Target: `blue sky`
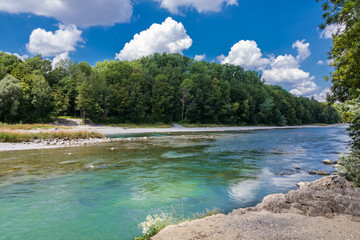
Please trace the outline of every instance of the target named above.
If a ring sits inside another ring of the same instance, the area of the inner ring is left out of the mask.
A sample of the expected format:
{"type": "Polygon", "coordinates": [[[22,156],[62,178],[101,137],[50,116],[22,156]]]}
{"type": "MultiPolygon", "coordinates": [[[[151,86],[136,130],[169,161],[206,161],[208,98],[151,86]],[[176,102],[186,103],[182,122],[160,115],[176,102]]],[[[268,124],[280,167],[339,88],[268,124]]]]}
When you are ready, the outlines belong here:
{"type": "Polygon", "coordinates": [[[321,3],[311,0],[277,0],[273,1],[261,0],[93,0],[0,0],[0,51],[19,55],[23,57],[41,54],[55,63],[61,59],[69,58],[74,61],[86,61],[93,65],[106,59],[132,60],[156,52],[179,52],[189,57],[212,62],[236,64],[250,70],[259,71],[268,83],[280,85],[295,95],[314,96],[321,101],[331,83],[322,80],[331,70],[327,62],[327,54],[331,45],[331,29],[324,32],[317,29],[322,20],[321,3]]]}

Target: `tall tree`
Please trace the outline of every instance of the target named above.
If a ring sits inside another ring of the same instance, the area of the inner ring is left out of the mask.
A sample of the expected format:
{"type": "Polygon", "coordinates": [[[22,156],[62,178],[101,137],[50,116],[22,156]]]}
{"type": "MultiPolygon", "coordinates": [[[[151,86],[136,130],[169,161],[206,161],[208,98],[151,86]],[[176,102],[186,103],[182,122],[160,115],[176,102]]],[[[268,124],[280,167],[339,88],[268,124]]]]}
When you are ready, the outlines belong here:
{"type": "Polygon", "coordinates": [[[9,122],[13,121],[15,117],[18,113],[18,109],[20,102],[22,94],[21,89],[21,87],[18,80],[12,76],[11,75],[7,75],[6,77],[1,80],[0,81],[0,121],[9,122]]]}
{"type": "Polygon", "coordinates": [[[332,92],[328,99],[334,102],[336,100],[343,102],[347,100],[354,99],[360,95],[360,46],[359,42],[360,36],[360,1],[356,0],[321,0],[325,2],[322,5],[324,12],[323,17],[325,22],[319,26],[322,29],[329,28],[334,28],[339,30],[332,36],[332,46],[328,57],[332,60],[330,65],[334,67],[335,71],[329,76],[333,84],[331,88],[332,92]]]}

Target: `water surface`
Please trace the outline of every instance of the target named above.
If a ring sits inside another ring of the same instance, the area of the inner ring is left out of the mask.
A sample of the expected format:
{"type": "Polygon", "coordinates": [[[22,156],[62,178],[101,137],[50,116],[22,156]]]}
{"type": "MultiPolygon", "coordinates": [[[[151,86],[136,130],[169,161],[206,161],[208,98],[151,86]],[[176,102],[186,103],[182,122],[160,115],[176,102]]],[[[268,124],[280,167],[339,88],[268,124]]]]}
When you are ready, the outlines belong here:
{"type": "Polygon", "coordinates": [[[319,177],[307,174],[311,170],[319,170],[332,171],[334,167],[320,164],[325,157],[335,161],[341,152],[346,152],[348,139],[345,126],[334,126],[322,128],[286,129],[239,132],[157,135],[157,138],[148,139],[138,138],[134,140],[83,147],[5,152],[0,152],[0,239],[123,239],[130,239],[141,234],[141,230],[136,226],[150,214],[168,213],[189,216],[204,209],[217,207],[228,213],[234,208],[253,206],[260,202],[264,196],[272,193],[285,192],[296,188],[295,184],[300,181],[313,181],[319,177]]]}

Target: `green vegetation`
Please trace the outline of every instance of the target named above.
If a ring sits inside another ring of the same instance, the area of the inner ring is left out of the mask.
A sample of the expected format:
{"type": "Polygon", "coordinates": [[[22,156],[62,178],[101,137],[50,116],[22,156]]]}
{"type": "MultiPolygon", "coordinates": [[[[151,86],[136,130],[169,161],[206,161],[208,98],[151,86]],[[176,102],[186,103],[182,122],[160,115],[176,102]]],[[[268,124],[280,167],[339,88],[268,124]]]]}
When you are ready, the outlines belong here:
{"type": "Polygon", "coordinates": [[[332,40],[332,47],[328,58],[332,60],[331,66],[334,66],[334,72],[326,78],[331,80],[333,85],[331,86],[332,94],[327,97],[330,102],[339,101],[342,105],[336,107],[342,110],[342,117],[345,121],[351,123],[348,129],[352,142],[352,152],[347,156],[343,157],[340,161],[346,174],[347,178],[355,182],[360,186],[360,1],[356,0],[324,0],[323,7],[324,12],[323,17],[325,22],[319,27],[323,29],[330,26],[335,26],[343,28],[333,35],[332,40]]]}
{"type": "Polygon", "coordinates": [[[102,134],[94,132],[82,131],[48,131],[35,133],[31,133],[22,131],[8,131],[0,130],[0,142],[11,142],[15,143],[18,142],[27,142],[32,141],[36,139],[63,139],[67,140],[78,139],[98,138],[102,138],[105,136],[102,134]]]}
{"type": "Polygon", "coordinates": [[[9,130],[28,130],[47,129],[52,129],[56,127],[60,129],[68,129],[72,127],[57,126],[59,127],[49,124],[8,124],[0,123],[0,131],[9,130]]]}
{"type": "Polygon", "coordinates": [[[153,216],[149,215],[146,217],[146,221],[143,222],[139,224],[139,228],[142,228],[142,234],[144,234],[140,237],[135,237],[135,239],[133,240],[148,240],[153,236],[154,236],[168,225],[174,225],[178,224],[182,222],[189,221],[197,219],[206,218],[204,217],[215,215],[220,213],[220,210],[216,208],[212,209],[213,210],[206,209],[205,212],[200,213],[196,213],[192,218],[186,218],[182,215],[181,217],[177,216],[175,209],[174,212],[174,216],[170,216],[164,213],[157,215],[153,216]]]}
{"type": "Polygon", "coordinates": [[[240,66],[195,61],[179,54],[157,54],[132,61],[109,61],[99,62],[93,67],[85,62],[77,63],[69,61],[62,61],[53,69],[49,60],[44,59],[40,56],[29,58],[23,61],[12,55],[0,53],[0,122],[13,123],[20,122],[24,123],[47,122],[51,119],[60,116],[72,116],[90,120],[95,123],[116,124],[127,123],[144,124],[161,122],[167,124],[174,122],[189,123],[235,125],[295,125],[315,123],[335,123],[339,121],[339,116],[334,108],[315,100],[302,97],[295,97],[279,86],[267,85],[260,75],[253,71],[246,71],[240,66]]]}

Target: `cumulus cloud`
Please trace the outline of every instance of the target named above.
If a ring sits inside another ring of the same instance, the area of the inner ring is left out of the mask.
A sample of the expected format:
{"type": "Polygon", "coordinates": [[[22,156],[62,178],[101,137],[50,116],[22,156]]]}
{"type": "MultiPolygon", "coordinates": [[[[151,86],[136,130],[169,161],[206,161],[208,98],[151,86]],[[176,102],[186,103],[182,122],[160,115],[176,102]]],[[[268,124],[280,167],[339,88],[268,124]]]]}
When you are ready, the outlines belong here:
{"type": "Polygon", "coordinates": [[[323,65],[325,62],[321,60],[320,60],[316,63],[319,65],[323,65]]]}
{"type": "Polygon", "coordinates": [[[207,55],[204,54],[200,55],[195,55],[194,60],[197,61],[201,61],[205,60],[206,56],[207,55]]]}
{"type": "Polygon", "coordinates": [[[53,57],[63,53],[76,50],[75,48],[78,44],[78,43],[83,41],[81,37],[81,31],[76,28],[76,26],[72,25],[69,26],[59,25],[59,30],[55,31],[55,33],[39,28],[32,31],[29,42],[26,47],[29,52],[33,54],[40,54],[47,57],[53,57]]]}
{"type": "Polygon", "coordinates": [[[180,12],[179,8],[192,8],[196,9],[199,13],[214,12],[219,12],[222,8],[223,6],[236,5],[237,7],[238,3],[237,0],[154,0],[161,3],[161,7],[168,9],[171,13],[178,14],[180,12]]]}
{"type": "Polygon", "coordinates": [[[334,24],[326,26],[326,28],[321,32],[320,37],[321,38],[327,39],[331,39],[335,34],[341,34],[345,29],[345,25],[337,25],[334,24]]]}
{"type": "Polygon", "coordinates": [[[331,89],[329,88],[325,88],[323,91],[318,94],[314,94],[313,96],[315,100],[322,102],[325,102],[326,100],[327,95],[331,93],[331,89]]]}
{"type": "Polygon", "coordinates": [[[292,47],[297,49],[298,53],[298,56],[296,58],[298,62],[301,62],[310,56],[311,53],[310,52],[309,48],[310,44],[309,43],[305,43],[305,40],[299,41],[298,39],[292,46],[292,47]]]}
{"type": "Polygon", "coordinates": [[[316,91],[318,87],[313,81],[315,77],[310,75],[310,73],[303,71],[300,67],[300,63],[311,55],[309,48],[310,44],[305,42],[305,40],[295,42],[292,46],[292,48],[296,49],[298,53],[296,57],[290,54],[281,55],[277,56],[263,57],[262,53],[255,41],[245,40],[247,41],[242,40],[235,44],[227,56],[222,55],[217,58],[223,64],[227,63],[241,66],[248,70],[261,70],[263,78],[268,82],[266,83],[281,85],[291,89],[290,92],[296,95],[308,95],[316,91]]]}
{"type": "Polygon", "coordinates": [[[222,55],[217,58],[221,60],[221,64],[229,64],[238,65],[243,67],[248,70],[260,70],[271,62],[268,58],[263,58],[261,51],[258,47],[256,41],[246,40],[241,40],[232,47],[227,57],[222,55]]]}
{"type": "Polygon", "coordinates": [[[17,57],[23,61],[27,58],[29,57],[29,56],[25,54],[23,55],[21,55],[17,53],[4,52],[4,53],[9,55],[13,55],[17,57]]]}
{"type": "Polygon", "coordinates": [[[55,56],[52,61],[52,67],[54,70],[57,66],[57,65],[60,61],[70,59],[69,54],[68,52],[63,52],[65,53],[62,53],[58,55],[55,56]]]}
{"type": "Polygon", "coordinates": [[[124,47],[120,52],[121,53],[116,54],[115,58],[121,60],[132,60],[141,58],[141,57],[150,55],[154,53],[161,53],[165,52],[170,53],[182,53],[182,51],[189,48],[192,44],[192,39],[188,36],[184,27],[182,23],[177,22],[170,17],[169,17],[161,24],[152,24],[149,29],[146,30],[134,35],[134,38],[130,42],[126,43],[124,47]]]}
{"type": "Polygon", "coordinates": [[[133,9],[131,0],[93,0],[89,1],[83,0],[0,0],[0,11],[11,13],[30,13],[48,17],[52,17],[67,25],[73,24],[86,27],[96,25],[112,25],[116,23],[128,22],[131,18],[133,9]]]}

